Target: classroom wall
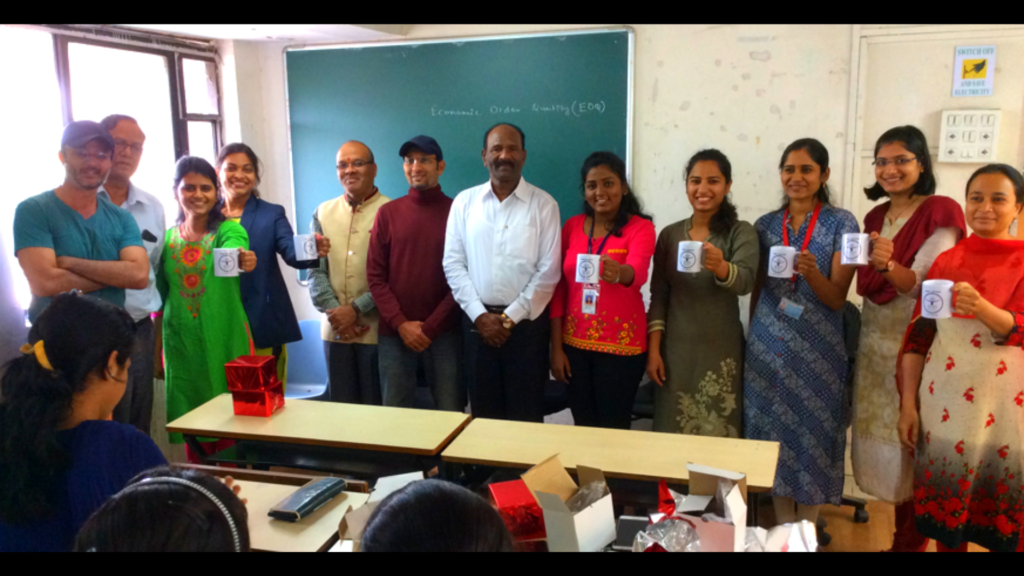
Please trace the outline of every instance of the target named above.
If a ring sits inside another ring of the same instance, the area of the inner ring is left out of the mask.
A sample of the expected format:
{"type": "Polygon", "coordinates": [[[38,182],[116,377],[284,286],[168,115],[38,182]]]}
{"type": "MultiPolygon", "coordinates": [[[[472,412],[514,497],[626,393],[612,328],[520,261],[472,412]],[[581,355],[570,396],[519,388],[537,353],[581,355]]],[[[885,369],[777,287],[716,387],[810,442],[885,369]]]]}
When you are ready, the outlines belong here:
{"type": "MultiPolygon", "coordinates": [[[[999,35],[984,31],[952,37],[911,35],[890,38],[884,42],[870,43],[862,57],[867,59],[867,76],[863,92],[864,104],[862,137],[859,143],[857,185],[868,186],[874,183],[873,150],[877,138],[886,130],[898,125],[912,124],[922,129],[928,141],[938,184],[938,193],[954,198],[963,205],[966,182],[981,163],[938,163],[941,111],[953,109],[998,109],[1002,111],[996,161],[1013,165],[1019,170],[1024,164],[1024,144],[1020,135],[1024,129],[1024,30],[1001,30],[999,35]],[[956,46],[989,45],[997,46],[993,96],[982,97],[952,97],[952,71],[956,46]]],[[[875,205],[859,193],[854,195],[854,211],[860,218],[875,205]]]]}
{"type": "MultiPolygon", "coordinates": [[[[632,183],[659,229],[691,214],[683,185],[682,170],[689,156],[703,147],[719,147],[732,160],[734,173],[733,195],[742,219],[751,221],[777,206],[781,198],[777,166],[782,148],[796,138],[812,136],[824,141],[832,154],[834,184],[842,183],[847,115],[851,26],[743,25],[704,26],[632,25],[636,35],[632,183]]],[[[240,137],[256,149],[267,167],[260,190],[267,200],[284,205],[293,222],[282,43],[222,42],[223,84],[236,83],[237,116],[228,115],[230,90],[224,87],[226,134],[240,137]]],[[[529,33],[600,27],[556,25],[410,25],[405,40],[501,34],[529,33]]],[[[305,289],[298,285],[294,272],[287,268],[285,274],[299,319],[317,318],[305,289]]],[[[299,215],[299,228],[306,228],[310,215],[299,215]]],[[[339,135],[339,143],[357,135],[339,135]]],[[[529,163],[523,173],[529,178],[529,163]]]]}

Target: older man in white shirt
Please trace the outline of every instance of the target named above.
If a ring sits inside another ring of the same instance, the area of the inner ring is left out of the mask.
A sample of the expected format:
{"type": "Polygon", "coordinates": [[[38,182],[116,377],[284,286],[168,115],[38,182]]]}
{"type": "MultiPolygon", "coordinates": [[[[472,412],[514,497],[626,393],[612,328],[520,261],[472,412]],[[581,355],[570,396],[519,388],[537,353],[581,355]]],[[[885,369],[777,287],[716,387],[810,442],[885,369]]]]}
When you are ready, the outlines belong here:
{"type": "Polygon", "coordinates": [[[548,193],[526,182],[521,175],[526,158],[525,137],[521,129],[511,124],[498,124],[485,133],[482,159],[490,174],[489,182],[461,192],[453,202],[447,224],[443,266],[454,296],[464,312],[464,344],[469,397],[473,415],[477,417],[543,422],[543,387],[549,378],[549,348],[550,330],[547,307],[561,274],[560,219],[558,204],[548,193]]]}
{"type": "Polygon", "coordinates": [[[157,198],[135,186],[130,180],[138,168],[146,138],[135,118],[117,114],[104,118],[100,123],[110,132],[115,144],[113,164],[106,182],[98,189],[98,195],[129,212],[137,223],[150,263],[148,286],[143,290],[125,290],[125,308],[135,321],[137,345],[131,357],[132,361],[125,393],[113,412],[113,420],[133,425],[149,436],[150,432],[154,393],[154,368],[156,356],[161,351],[155,339],[154,322],[150,314],[161,310],[162,302],[155,280],[164,244],[166,225],[164,208],[157,198]]]}

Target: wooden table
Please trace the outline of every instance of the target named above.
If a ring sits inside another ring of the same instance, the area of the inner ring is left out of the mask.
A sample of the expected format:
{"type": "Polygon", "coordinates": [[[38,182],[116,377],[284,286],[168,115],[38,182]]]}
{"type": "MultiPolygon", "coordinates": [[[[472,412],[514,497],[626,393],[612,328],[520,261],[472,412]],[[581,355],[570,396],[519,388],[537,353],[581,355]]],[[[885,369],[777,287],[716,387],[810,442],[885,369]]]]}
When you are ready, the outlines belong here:
{"type": "MultiPolygon", "coordinates": [[[[372,452],[421,457],[435,457],[466,425],[472,417],[463,413],[289,399],[284,407],[270,417],[234,416],[231,394],[223,394],[168,424],[167,431],[182,433],[191,448],[204,460],[208,457],[197,441],[198,436],[290,445],[303,445],[341,451],[350,456],[355,452],[372,452]]],[[[289,461],[279,464],[296,466],[289,461]]]]}
{"type": "Polygon", "coordinates": [[[287,522],[270,518],[267,514],[270,508],[294,492],[297,488],[293,486],[241,480],[235,480],[242,488],[240,497],[247,499],[248,520],[251,550],[256,551],[285,552],[317,552],[326,551],[338,541],[338,526],[349,505],[356,508],[366,503],[370,494],[351,492],[343,492],[309,516],[295,523],[287,522]]]}
{"type": "Polygon", "coordinates": [[[529,468],[556,453],[565,468],[574,469],[579,464],[601,469],[607,477],[646,481],[665,480],[670,483],[688,484],[687,462],[745,473],[749,492],[770,492],[774,480],[780,445],[776,442],[694,436],[630,430],[614,430],[598,428],[517,422],[477,418],[441,453],[445,464],[472,464],[501,467],[529,468]]]}

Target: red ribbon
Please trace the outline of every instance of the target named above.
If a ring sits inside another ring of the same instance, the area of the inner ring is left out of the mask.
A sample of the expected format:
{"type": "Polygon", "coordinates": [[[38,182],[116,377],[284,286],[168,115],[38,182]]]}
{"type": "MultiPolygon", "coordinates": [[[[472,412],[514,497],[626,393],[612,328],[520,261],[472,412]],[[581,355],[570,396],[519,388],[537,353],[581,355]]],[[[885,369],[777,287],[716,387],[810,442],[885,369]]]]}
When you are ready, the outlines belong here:
{"type": "Polygon", "coordinates": [[[676,514],[676,503],[674,498],[668,488],[666,481],[663,479],[659,481],[659,496],[658,511],[666,516],[661,521],[672,519],[679,520],[685,522],[695,529],[697,528],[693,522],[676,514]]]}
{"type": "MultiPolygon", "coordinates": [[[[808,228],[802,243],[801,252],[806,251],[808,247],[818,219],[822,204],[817,202],[810,220],[808,224],[808,228]]],[[[782,237],[784,246],[790,246],[789,239],[788,228],[789,208],[787,207],[784,213],[782,225],[782,237]]],[[[793,288],[795,292],[795,284],[797,277],[795,274],[790,278],[793,283],[793,288]]]]}
{"type": "Polygon", "coordinates": [[[666,481],[662,479],[659,483],[659,489],[658,487],[659,496],[658,511],[668,517],[672,516],[675,512],[676,504],[674,498],[668,489],[666,481]]]}

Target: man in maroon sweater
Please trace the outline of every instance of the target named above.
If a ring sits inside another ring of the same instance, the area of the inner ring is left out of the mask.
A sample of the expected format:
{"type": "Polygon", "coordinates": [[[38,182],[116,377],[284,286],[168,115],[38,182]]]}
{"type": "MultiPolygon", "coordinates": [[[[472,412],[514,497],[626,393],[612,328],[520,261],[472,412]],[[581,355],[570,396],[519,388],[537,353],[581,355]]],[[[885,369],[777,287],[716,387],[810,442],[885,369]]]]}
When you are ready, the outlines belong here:
{"type": "Polygon", "coordinates": [[[384,406],[414,407],[417,367],[421,362],[437,409],[459,411],[464,410],[462,338],[459,328],[459,308],[452,295],[442,264],[448,215],[453,201],[442,192],[438,182],[445,166],[441,149],[432,137],[420,135],[403,144],[399,152],[410,187],[407,195],[383,205],[377,214],[370,242],[366,270],[369,287],[380,315],[378,354],[384,406]]]}

